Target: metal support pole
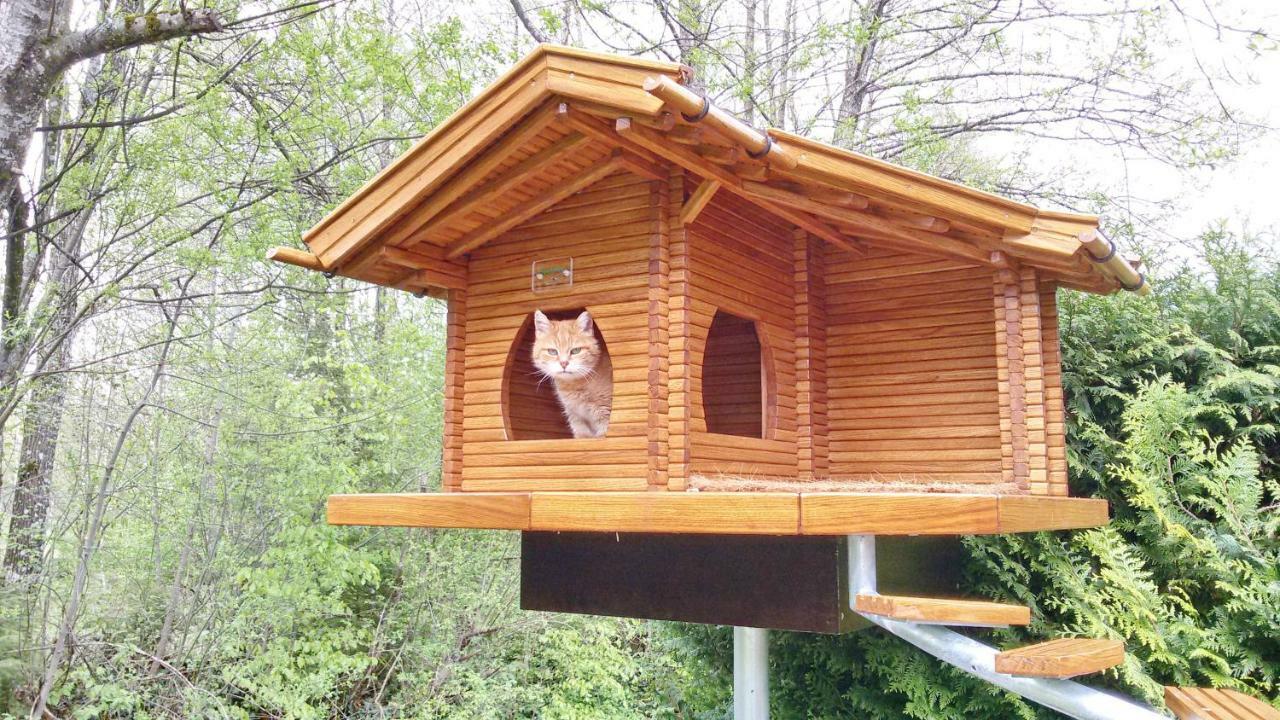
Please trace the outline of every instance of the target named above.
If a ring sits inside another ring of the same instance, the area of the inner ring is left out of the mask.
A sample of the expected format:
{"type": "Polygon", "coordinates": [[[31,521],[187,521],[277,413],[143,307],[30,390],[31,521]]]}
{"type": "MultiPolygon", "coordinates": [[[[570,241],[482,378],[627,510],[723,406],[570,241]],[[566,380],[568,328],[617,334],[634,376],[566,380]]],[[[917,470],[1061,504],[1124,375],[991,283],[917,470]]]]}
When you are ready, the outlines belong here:
{"type": "MultiPolygon", "coordinates": [[[[1127,699],[1066,680],[1021,677],[994,672],[994,661],[998,651],[966,636],[943,627],[888,619],[880,616],[865,614],[864,618],[943,661],[983,680],[1078,720],[1160,720],[1165,717],[1147,707],[1127,699]]],[[[849,535],[848,540],[850,606],[857,594],[876,594],[875,536],[849,535]]]]}
{"type": "Polygon", "coordinates": [[[768,629],[735,626],[733,630],[734,648],[734,720],[769,720],[768,688],[768,629]]]}

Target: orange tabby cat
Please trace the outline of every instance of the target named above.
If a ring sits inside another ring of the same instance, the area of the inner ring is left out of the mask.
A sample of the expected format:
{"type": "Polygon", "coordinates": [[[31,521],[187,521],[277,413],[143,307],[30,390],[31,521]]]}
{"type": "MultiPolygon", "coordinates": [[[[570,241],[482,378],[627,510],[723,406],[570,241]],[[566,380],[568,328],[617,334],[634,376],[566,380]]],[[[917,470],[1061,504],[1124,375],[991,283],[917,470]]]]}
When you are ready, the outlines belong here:
{"type": "Polygon", "coordinates": [[[539,310],[534,313],[535,336],[532,349],[533,364],[542,374],[553,381],[561,406],[575,438],[604,437],[610,420],[612,396],[611,359],[596,337],[591,316],[586,310],[573,320],[552,320],[539,310]]]}

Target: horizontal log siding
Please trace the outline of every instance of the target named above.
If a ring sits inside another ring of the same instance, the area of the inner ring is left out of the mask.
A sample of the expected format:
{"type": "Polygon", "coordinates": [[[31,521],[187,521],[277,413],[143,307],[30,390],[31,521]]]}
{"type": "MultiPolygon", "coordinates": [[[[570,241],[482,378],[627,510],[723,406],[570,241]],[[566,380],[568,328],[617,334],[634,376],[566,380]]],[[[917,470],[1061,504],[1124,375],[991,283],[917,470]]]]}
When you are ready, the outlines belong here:
{"type": "Polygon", "coordinates": [[[644,490],[648,483],[650,327],[648,322],[650,253],[657,212],[651,182],[622,172],[602,180],[471,253],[469,263],[464,398],[462,433],[466,461],[462,470],[463,491],[514,490],[644,490]],[[518,402],[524,383],[515,383],[504,391],[504,379],[517,333],[534,309],[558,310],[584,307],[591,311],[606,342],[613,365],[614,392],[610,427],[604,439],[509,439],[504,419],[504,396],[511,398],[507,412],[547,412],[518,402]],[[574,261],[573,288],[534,294],[529,286],[532,262],[572,256],[574,261]]]}
{"type": "Polygon", "coordinates": [[[782,477],[795,478],[797,470],[797,407],[795,341],[794,244],[792,228],[732,194],[720,192],[688,228],[688,299],[675,296],[673,283],[672,305],[686,322],[691,362],[688,379],[690,424],[690,471],[695,474],[782,477]],[[758,322],[764,373],[763,388],[723,386],[721,392],[762,392],[763,398],[764,439],[707,433],[703,399],[705,376],[703,362],[709,327],[717,309],[758,322]]]}
{"type": "Polygon", "coordinates": [[[961,262],[876,249],[863,258],[832,251],[826,256],[827,360],[830,475],[837,478],[998,483],[1001,479],[1001,439],[998,397],[995,328],[991,318],[992,280],[989,270],[961,262]]]}

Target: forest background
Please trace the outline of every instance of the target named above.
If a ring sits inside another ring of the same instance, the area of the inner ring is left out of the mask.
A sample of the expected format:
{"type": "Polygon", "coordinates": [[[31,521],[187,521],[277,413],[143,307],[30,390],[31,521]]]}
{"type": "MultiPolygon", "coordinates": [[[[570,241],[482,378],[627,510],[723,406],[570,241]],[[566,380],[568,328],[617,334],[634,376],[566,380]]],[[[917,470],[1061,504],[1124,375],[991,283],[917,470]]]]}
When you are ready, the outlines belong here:
{"type": "MultiPolygon", "coordinates": [[[[443,306],[438,302],[264,263],[268,246],[296,244],[301,232],[540,41],[683,61],[695,68],[701,88],[749,122],[792,130],[1036,204],[1104,215],[1107,232],[1142,256],[1157,291],[1147,298],[1060,293],[1073,494],[1107,497],[1115,519],[1107,529],[965,540],[967,589],[1034,608],[1029,629],[995,633],[997,643],[1072,634],[1125,639],[1129,658],[1097,682],[1158,703],[1161,683],[1225,686],[1275,699],[1280,681],[1280,274],[1276,261],[1280,14],[1264,0],[482,0],[465,3],[424,0],[213,0],[197,9],[124,0],[2,0],[0,13],[0,499],[0,718],[728,718],[729,643],[725,629],[520,612],[516,605],[517,542],[513,534],[334,528],[323,523],[324,496],[334,492],[434,490],[439,484],[443,306]]],[[[1046,718],[1054,715],[987,687],[876,631],[835,638],[777,633],[772,660],[777,718],[1046,718]]]]}

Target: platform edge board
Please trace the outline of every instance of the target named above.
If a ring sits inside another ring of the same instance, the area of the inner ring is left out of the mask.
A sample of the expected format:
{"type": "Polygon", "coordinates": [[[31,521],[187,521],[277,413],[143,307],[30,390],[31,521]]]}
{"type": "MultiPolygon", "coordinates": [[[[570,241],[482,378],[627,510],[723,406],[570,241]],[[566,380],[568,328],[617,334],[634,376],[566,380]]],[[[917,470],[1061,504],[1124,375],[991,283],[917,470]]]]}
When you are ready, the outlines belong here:
{"type": "Polygon", "coordinates": [[[1107,525],[1109,521],[1109,505],[1106,500],[1090,498],[1027,496],[1000,496],[997,503],[998,523],[998,533],[1009,533],[1048,530],[1063,530],[1098,527],[1107,525]]]}
{"type": "Polygon", "coordinates": [[[937,535],[990,534],[998,532],[997,495],[924,495],[836,493],[800,493],[801,533],[807,535],[869,534],[874,535],[937,535]]]}
{"type": "Polygon", "coordinates": [[[529,530],[531,505],[529,493],[443,493],[334,494],[327,498],[327,522],[332,525],[350,525],[519,530],[529,530]]]}
{"type": "Polygon", "coordinates": [[[1082,498],[1053,498],[1027,496],[834,493],[680,492],[511,491],[489,492],[338,494],[328,497],[328,523],[346,525],[559,531],[797,535],[954,535],[1006,533],[1083,528],[1105,525],[1109,518],[1107,501],[1082,498]]]}
{"type": "Polygon", "coordinates": [[[692,493],[667,492],[535,492],[532,497],[530,530],[630,532],[799,535],[799,496],[795,493],[692,493]]]}

